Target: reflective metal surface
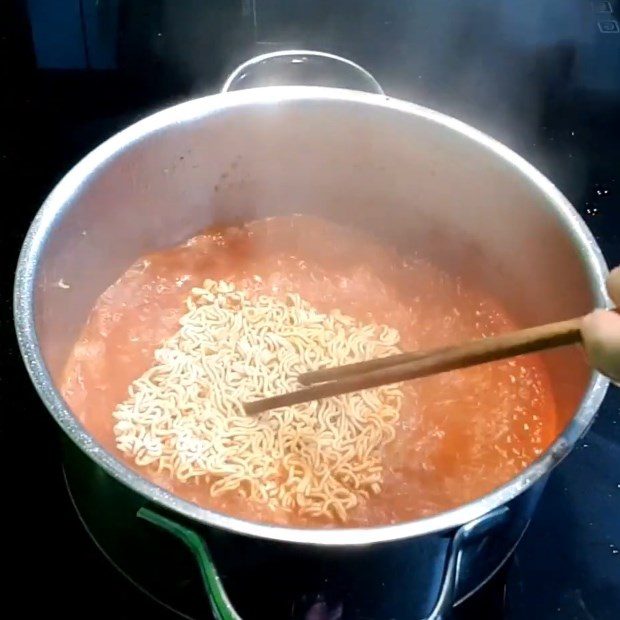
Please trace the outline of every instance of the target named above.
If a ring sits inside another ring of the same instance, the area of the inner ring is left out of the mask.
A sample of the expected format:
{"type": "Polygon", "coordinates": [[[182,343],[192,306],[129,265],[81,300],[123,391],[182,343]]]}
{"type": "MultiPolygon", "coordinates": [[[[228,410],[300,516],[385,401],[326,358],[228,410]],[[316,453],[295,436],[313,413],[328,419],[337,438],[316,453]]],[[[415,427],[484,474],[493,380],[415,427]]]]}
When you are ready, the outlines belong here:
{"type": "MultiPolygon", "coordinates": [[[[210,527],[184,519],[167,510],[165,516],[196,531],[208,544],[232,601],[239,613],[246,618],[285,618],[300,596],[307,598],[317,594],[346,601],[347,618],[425,618],[440,604],[442,609],[461,603],[484,586],[507,561],[524,533],[544,486],[544,479],[501,508],[505,515],[499,522],[492,518],[493,511],[484,515],[487,527],[474,528],[475,521],[464,525],[473,535],[455,546],[453,541],[459,530],[354,547],[320,546],[266,540],[210,527]],[[352,616],[352,606],[361,612],[352,616]]],[[[180,544],[143,523],[136,516],[141,507],[154,508],[148,500],[108,475],[73,443],[67,440],[65,444],[64,467],[67,485],[75,508],[94,542],[123,574],[154,598],[186,617],[203,618],[205,599],[196,569],[180,544]]]]}
{"type": "Polygon", "coordinates": [[[605,304],[604,283],[605,265],[595,241],[573,208],[550,182],[514,152],[467,125],[433,111],[383,96],[329,88],[296,86],[254,89],[193,100],[153,115],[111,138],[74,167],[50,194],[28,233],[19,261],[15,290],[15,318],[22,355],[39,394],[64,431],[91,459],[124,484],[156,503],[199,522],[260,538],[334,546],[361,545],[421,536],[458,527],[517,497],[552,469],[590,425],[609,382],[597,374],[591,376],[579,352],[566,350],[548,359],[564,430],[553,446],[522,474],[486,496],[449,512],[416,521],[377,528],[326,530],[277,527],[241,520],[205,509],[179,499],[131,471],[121,460],[98,445],[66,406],[54,385],[68,351],[97,296],[140,255],[178,242],[210,224],[245,217],[261,217],[292,212],[315,214],[367,228],[409,250],[427,251],[448,268],[458,266],[497,295],[528,323],[568,318],[605,304]]]}
{"type": "MultiPolygon", "coordinates": [[[[221,90],[222,93],[248,88],[247,81],[261,79],[260,86],[273,86],[278,84],[271,84],[259,75],[253,77],[253,73],[260,73],[261,69],[266,70],[271,79],[282,79],[283,69],[288,66],[297,70],[311,66],[321,73],[321,85],[325,85],[325,76],[335,73],[333,68],[344,69],[357,79],[361,79],[362,88],[357,89],[384,95],[384,91],[373,75],[364,68],[348,59],[333,54],[311,50],[284,50],[264,54],[251,58],[237,67],[227,78],[221,90]]],[[[297,84],[308,85],[303,76],[298,75],[297,79],[285,77],[287,86],[297,84]]],[[[341,82],[338,86],[342,86],[341,82]]]]}

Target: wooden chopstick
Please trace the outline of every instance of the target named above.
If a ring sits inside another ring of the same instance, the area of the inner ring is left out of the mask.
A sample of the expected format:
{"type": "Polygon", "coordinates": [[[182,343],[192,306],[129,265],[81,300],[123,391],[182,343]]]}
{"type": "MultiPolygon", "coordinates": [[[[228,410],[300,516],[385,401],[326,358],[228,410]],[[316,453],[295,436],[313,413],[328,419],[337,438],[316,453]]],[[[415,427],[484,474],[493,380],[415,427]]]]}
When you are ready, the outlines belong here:
{"type": "Polygon", "coordinates": [[[306,373],[300,376],[300,381],[305,384],[320,381],[325,381],[296,391],[245,403],[244,407],[247,414],[256,414],[273,409],[389,384],[413,379],[547,349],[579,343],[581,339],[580,328],[582,317],[525,329],[497,336],[475,340],[460,345],[423,352],[404,353],[379,359],[306,373]]]}
{"type": "MultiPolygon", "coordinates": [[[[338,366],[325,368],[315,371],[307,372],[298,376],[298,380],[302,385],[306,386],[364,373],[380,369],[418,360],[427,357],[432,351],[427,351],[406,352],[381,358],[377,358],[365,361],[338,366]]],[[[442,351],[448,351],[455,348],[453,347],[433,349],[432,353],[436,354],[442,351]]]]}

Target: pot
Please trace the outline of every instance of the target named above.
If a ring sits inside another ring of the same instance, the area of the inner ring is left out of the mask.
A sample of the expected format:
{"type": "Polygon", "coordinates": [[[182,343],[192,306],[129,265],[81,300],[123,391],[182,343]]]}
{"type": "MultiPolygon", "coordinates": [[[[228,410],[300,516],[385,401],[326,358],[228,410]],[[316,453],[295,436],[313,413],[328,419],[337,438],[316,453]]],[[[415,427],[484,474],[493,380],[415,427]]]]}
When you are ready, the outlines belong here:
{"type": "Polygon", "coordinates": [[[548,474],[589,427],[606,392],[608,380],[589,370],[578,348],[549,353],[546,358],[560,416],[561,432],[551,447],[520,475],[483,497],[452,510],[425,519],[381,527],[333,530],[280,527],[233,518],[179,499],[131,470],[120,458],[99,446],[63,402],[56,382],[69,351],[98,295],[140,255],[179,243],[207,225],[298,212],[317,215],[367,229],[406,250],[414,249],[467,279],[480,282],[526,325],[569,318],[606,304],[604,285],[606,269],[600,250],[579,215],[551,182],[514,152],[470,126],[432,110],[385,96],[373,76],[350,61],[318,52],[296,51],[263,55],[241,65],[226,82],[224,92],[173,106],[130,126],[91,152],[60,181],[37,214],[22,247],[15,283],[15,321],[22,354],[34,384],[47,408],[73,443],[66,471],[92,472],[89,498],[100,514],[119,524],[117,535],[122,540],[122,521],[140,515],[180,536],[197,555],[214,608],[221,617],[233,617],[208,550],[224,568],[223,586],[232,587],[249,572],[269,589],[276,573],[294,580],[295,566],[310,562],[327,581],[355,566],[347,585],[365,593],[369,587],[360,576],[368,566],[385,566],[384,587],[367,617],[440,618],[499,569],[524,532],[548,474]],[[275,68],[297,71],[330,65],[351,89],[316,86],[271,86],[232,91],[264,79],[275,68]],[[405,606],[395,613],[392,602],[406,598],[405,606]],[[408,583],[393,590],[385,585],[396,581],[408,583]]]}

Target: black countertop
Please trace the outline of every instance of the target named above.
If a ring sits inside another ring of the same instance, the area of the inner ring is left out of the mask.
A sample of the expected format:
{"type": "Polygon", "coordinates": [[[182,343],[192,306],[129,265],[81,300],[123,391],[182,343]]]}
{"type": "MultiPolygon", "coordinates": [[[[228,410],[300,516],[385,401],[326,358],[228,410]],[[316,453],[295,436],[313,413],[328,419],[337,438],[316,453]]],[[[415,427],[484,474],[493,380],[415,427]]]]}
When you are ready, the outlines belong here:
{"type": "MultiPolygon", "coordinates": [[[[0,333],[5,344],[0,361],[0,392],[4,401],[0,429],[4,478],[4,531],[9,580],[22,617],[45,606],[47,613],[62,612],[66,617],[173,618],[130,586],[110,567],[83,530],[64,491],[56,429],[31,387],[17,350],[12,326],[11,285],[19,247],[30,222],[46,194],[73,163],[108,136],[151,111],[199,92],[213,91],[236,60],[266,48],[259,38],[277,38],[279,23],[275,17],[269,31],[269,2],[260,17],[263,32],[244,40],[232,14],[225,19],[234,36],[214,53],[201,80],[179,80],[166,87],[156,80],[137,84],[130,69],[113,72],[50,72],[36,71],[22,3],[12,2],[9,13],[11,27],[2,35],[2,58],[10,61],[0,155],[5,178],[3,208],[4,222],[0,239],[3,257],[0,296],[0,333]]],[[[465,36],[486,15],[480,13],[483,2],[473,2],[471,12],[458,12],[463,22],[440,67],[428,52],[408,61],[411,30],[396,12],[398,3],[369,3],[357,26],[359,35],[338,27],[338,10],[321,37],[304,34],[303,23],[287,35],[296,42],[349,55],[373,71],[387,92],[450,112],[503,140],[545,172],[571,200],[594,233],[610,265],[620,263],[620,188],[618,183],[620,108],[613,92],[575,88],[577,52],[567,50],[565,41],[549,46],[552,52],[530,54],[485,40],[483,36],[465,36]],[[493,84],[509,68],[511,77],[493,84]],[[562,78],[561,67],[574,68],[562,78]],[[334,32],[342,34],[336,46],[334,32]]],[[[620,394],[612,388],[591,431],[552,475],[534,520],[513,561],[491,594],[468,611],[468,617],[504,617],[509,619],[610,620],[620,617],[620,394]]],[[[600,63],[616,59],[612,48],[600,51],[600,63]]]]}

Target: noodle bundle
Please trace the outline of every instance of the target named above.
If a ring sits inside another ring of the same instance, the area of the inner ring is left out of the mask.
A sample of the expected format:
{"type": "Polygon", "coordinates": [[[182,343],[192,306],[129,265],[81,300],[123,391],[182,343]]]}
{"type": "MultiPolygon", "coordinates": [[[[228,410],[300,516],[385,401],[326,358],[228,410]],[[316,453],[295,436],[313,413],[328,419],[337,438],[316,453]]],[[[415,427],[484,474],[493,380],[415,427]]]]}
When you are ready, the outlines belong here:
{"type": "Polygon", "coordinates": [[[201,288],[193,289],[178,331],[154,352],[155,364],[130,386],[128,398],[116,407],[114,430],[117,448],[139,465],[168,475],[179,482],[208,483],[211,496],[234,492],[277,509],[292,510],[311,517],[337,518],[346,522],[347,513],[372,494],[380,493],[383,480],[382,450],[394,437],[403,395],[400,385],[385,386],[274,410],[255,416],[246,416],[241,403],[297,389],[297,375],[326,366],[350,363],[398,353],[399,332],[382,324],[363,324],[335,309],[327,315],[318,311],[296,294],[287,294],[284,299],[237,290],[231,282],[206,280],[201,288]]]}

